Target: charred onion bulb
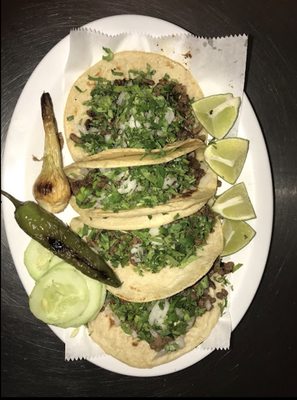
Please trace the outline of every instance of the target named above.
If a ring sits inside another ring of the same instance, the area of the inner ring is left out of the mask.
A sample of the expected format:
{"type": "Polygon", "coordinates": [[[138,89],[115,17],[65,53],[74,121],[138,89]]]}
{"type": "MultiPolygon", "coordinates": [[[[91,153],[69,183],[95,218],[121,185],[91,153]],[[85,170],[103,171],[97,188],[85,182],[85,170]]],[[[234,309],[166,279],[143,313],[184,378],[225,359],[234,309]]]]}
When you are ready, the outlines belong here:
{"type": "Polygon", "coordinates": [[[71,191],[69,183],[63,169],[62,155],[57,124],[54,113],[52,101],[49,93],[43,93],[41,97],[41,103],[42,117],[44,128],[45,136],[43,162],[41,171],[34,184],[33,189],[33,194],[35,199],[41,207],[53,213],[58,213],[64,210],[68,203],[71,195],[71,191]]]}

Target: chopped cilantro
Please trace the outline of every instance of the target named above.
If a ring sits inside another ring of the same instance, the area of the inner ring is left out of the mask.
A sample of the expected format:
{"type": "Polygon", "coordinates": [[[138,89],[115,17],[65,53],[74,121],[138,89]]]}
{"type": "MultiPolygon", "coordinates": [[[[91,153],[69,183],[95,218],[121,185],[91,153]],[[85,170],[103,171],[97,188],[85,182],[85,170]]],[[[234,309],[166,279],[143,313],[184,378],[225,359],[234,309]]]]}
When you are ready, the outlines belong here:
{"type": "Polygon", "coordinates": [[[80,184],[80,189],[75,195],[77,205],[82,208],[88,208],[92,207],[96,204],[100,209],[116,211],[125,210],[140,207],[153,207],[157,205],[165,203],[177,196],[195,189],[196,183],[195,172],[186,156],[182,156],[163,164],[122,168],[115,168],[110,171],[106,171],[98,169],[90,170],[84,180],[85,184],[80,184]]]}
{"type": "MultiPolygon", "coordinates": [[[[207,312],[203,305],[199,306],[201,298],[208,292],[209,286],[209,278],[206,276],[194,285],[166,299],[143,303],[136,303],[124,301],[110,293],[107,296],[106,303],[120,320],[121,326],[125,333],[135,335],[141,340],[147,341],[152,349],[159,351],[163,349],[167,352],[175,351],[182,347],[176,339],[186,334],[191,328],[197,318],[207,312]],[[158,307],[163,311],[165,307],[165,302],[168,310],[161,322],[154,319],[150,319],[150,315],[154,307],[158,307]]],[[[226,304],[226,300],[221,306],[222,312],[226,304]]]]}
{"type": "Polygon", "coordinates": [[[82,93],[86,91],[86,90],[87,89],[83,90],[77,86],[75,84],[75,88],[78,92],[82,93]]]}
{"type": "Polygon", "coordinates": [[[239,263],[235,265],[234,264],[232,271],[233,272],[237,271],[243,264],[239,263]]]}
{"type": "MultiPolygon", "coordinates": [[[[89,76],[89,80],[95,83],[88,99],[84,104],[87,108],[89,127],[79,132],[80,140],[76,145],[82,148],[89,154],[95,154],[105,149],[130,147],[135,148],[143,148],[149,151],[153,149],[162,149],[166,145],[182,139],[195,136],[193,129],[198,126],[190,104],[191,100],[189,98],[181,104],[179,102],[181,86],[177,81],[169,80],[169,76],[165,76],[156,83],[153,79],[156,71],[148,65],[145,71],[133,70],[128,71],[128,77],[111,81],[101,77],[89,76]]],[[[111,71],[114,76],[123,74],[113,68],[111,71]]],[[[162,156],[162,152],[155,154],[156,158],[162,156]]],[[[111,53],[104,57],[110,58],[113,53],[108,49],[111,53]]]]}
{"type": "Polygon", "coordinates": [[[124,75],[123,72],[117,71],[114,69],[116,68],[112,69],[111,68],[112,75],[117,76],[123,76],[124,75]]]}
{"type": "MultiPolygon", "coordinates": [[[[162,226],[158,230],[157,234],[152,235],[150,229],[144,229],[133,231],[117,231],[101,230],[84,226],[80,234],[88,243],[92,247],[105,259],[111,262],[114,267],[123,267],[131,262],[134,265],[137,272],[141,273],[146,270],[155,273],[159,271],[166,266],[177,267],[183,267],[196,258],[196,252],[199,247],[203,246],[214,224],[214,218],[205,207],[197,213],[162,226]]],[[[208,285],[208,281],[202,281],[203,284],[208,285]]]]}
{"type": "Polygon", "coordinates": [[[174,217],[174,221],[180,218],[180,214],[178,212],[174,217]]]}
{"type": "Polygon", "coordinates": [[[114,54],[110,48],[102,47],[106,54],[107,55],[103,55],[102,58],[104,60],[109,61],[113,60],[114,56],[114,54]]]}
{"type": "Polygon", "coordinates": [[[222,275],[224,276],[218,276],[215,278],[214,278],[216,282],[224,284],[226,286],[230,285],[230,281],[225,277],[227,276],[222,275]]]}
{"type": "Polygon", "coordinates": [[[225,298],[220,302],[218,304],[220,308],[221,314],[222,315],[224,314],[224,310],[226,309],[228,302],[227,298],[225,298]]]}

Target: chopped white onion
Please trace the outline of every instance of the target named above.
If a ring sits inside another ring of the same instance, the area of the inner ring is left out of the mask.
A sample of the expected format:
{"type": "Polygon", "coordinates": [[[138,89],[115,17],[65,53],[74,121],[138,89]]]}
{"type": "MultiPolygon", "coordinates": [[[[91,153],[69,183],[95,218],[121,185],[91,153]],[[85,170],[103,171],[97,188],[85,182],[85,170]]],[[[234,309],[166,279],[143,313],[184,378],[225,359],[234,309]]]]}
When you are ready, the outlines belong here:
{"type": "Polygon", "coordinates": [[[84,134],[88,131],[87,130],[84,123],[80,123],[82,124],[75,124],[74,128],[74,132],[80,132],[84,134]]]}
{"type": "Polygon", "coordinates": [[[177,344],[180,349],[182,349],[185,345],[185,343],[184,336],[182,335],[180,336],[175,339],[175,343],[177,344]]]}
{"type": "Polygon", "coordinates": [[[149,234],[152,236],[157,236],[159,233],[159,227],[154,227],[149,229],[149,234]]]}
{"type": "Polygon", "coordinates": [[[170,108],[168,108],[165,114],[165,118],[169,125],[172,121],[173,121],[175,116],[174,111],[170,108]]]}
{"type": "Polygon", "coordinates": [[[135,128],[136,127],[136,123],[135,119],[133,115],[132,114],[128,122],[128,126],[131,128],[135,128]]]}
{"type": "Polygon", "coordinates": [[[99,168],[99,169],[101,173],[107,175],[105,174],[109,174],[108,173],[113,171],[113,169],[109,168],[99,168]]]}
{"type": "Polygon", "coordinates": [[[128,95],[128,93],[123,91],[122,91],[119,96],[116,102],[118,105],[121,105],[125,99],[128,95]]]}
{"type": "Polygon", "coordinates": [[[166,298],[165,300],[163,309],[161,309],[159,305],[159,301],[156,302],[150,313],[149,318],[149,323],[152,327],[154,324],[160,326],[161,328],[164,327],[164,323],[167,313],[169,309],[169,302],[166,298]]]}
{"type": "Polygon", "coordinates": [[[176,178],[175,177],[165,176],[165,177],[162,189],[166,189],[170,187],[176,182],[176,178]]]}
{"type": "Polygon", "coordinates": [[[152,236],[151,243],[152,246],[161,246],[163,243],[163,241],[159,240],[161,241],[154,240],[153,238],[158,236],[159,234],[159,227],[152,227],[154,228],[150,228],[149,233],[152,236]]]}
{"type": "Polygon", "coordinates": [[[152,329],[150,329],[150,331],[151,335],[155,338],[159,336],[157,332],[152,329]]]}
{"type": "Polygon", "coordinates": [[[134,329],[131,333],[132,338],[137,338],[137,333],[134,329]]]}
{"type": "Polygon", "coordinates": [[[135,191],[137,186],[137,181],[135,180],[131,180],[129,176],[128,179],[122,181],[120,187],[117,189],[120,194],[126,194],[131,193],[135,191]]]}
{"type": "Polygon", "coordinates": [[[131,254],[138,254],[143,253],[143,249],[140,243],[138,243],[134,245],[135,246],[131,248],[131,254]]]}
{"type": "Polygon", "coordinates": [[[106,134],[104,137],[106,143],[108,143],[109,142],[111,138],[111,134],[106,134]]]}
{"type": "Polygon", "coordinates": [[[167,352],[165,349],[160,350],[155,356],[154,359],[157,359],[162,356],[168,353],[167,352]]]}
{"type": "Polygon", "coordinates": [[[193,328],[191,327],[194,325],[195,321],[195,317],[194,317],[190,318],[190,319],[187,324],[187,329],[193,328]]]}
{"type": "Polygon", "coordinates": [[[183,318],[183,313],[181,309],[177,308],[176,307],[175,311],[177,315],[179,318],[183,318]]]}
{"type": "Polygon", "coordinates": [[[205,307],[208,312],[211,308],[212,306],[212,305],[210,301],[210,300],[207,299],[205,302],[205,307]]]}
{"type": "Polygon", "coordinates": [[[87,131],[90,133],[98,133],[98,131],[99,133],[98,128],[94,127],[89,127],[91,128],[87,131]]]}
{"type": "Polygon", "coordinates": [[[143,258],[144,250],[140,243],[138,243],[134,245],[135,246],[131,248],[130,253],[132,254],[133,258],[133,260],[137,263],[141,262],[142,258],[143,258]]]}

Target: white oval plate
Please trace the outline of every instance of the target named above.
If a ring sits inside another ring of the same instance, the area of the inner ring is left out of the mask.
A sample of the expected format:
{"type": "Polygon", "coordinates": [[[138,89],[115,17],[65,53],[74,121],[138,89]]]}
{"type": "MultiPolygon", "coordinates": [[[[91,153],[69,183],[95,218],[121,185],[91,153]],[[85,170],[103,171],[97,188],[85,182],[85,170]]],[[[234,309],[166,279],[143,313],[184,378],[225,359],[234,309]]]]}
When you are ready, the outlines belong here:
{"type": "MultiPolygon", "coordinates": [[[[3,162],[2,188],[21,200],[33,200],[32,185],[40,170],[40,164],[32,160],[32,154],[41,158],[43,151],[43,129],[39,102],[42,91],[47,91],[51,93],[59,128],[63,126],[63,90],[61,82],[69,51],[69,35],[62,40],[44,57],[36,68],[25,86],[14,110],[6,141],[3,162]]],[[[272,181],[269,160],[263,136],[255,114],[247,97],[244,94],[239,125],[238,136],[250,139],[250,148],[243,172],[238,181],[244,181],[246,185],[257,215],[256,219],[249,222],[258,233],[249,245],[231,258],[236,262],[244,265],[230,278],[234,289],[230,297],[230,311],[233,330],[244,315],[252,301],[260,282],[265,266],[270,244],[273,219],[273,198],[272,181]]],[[[118,15],[94,21],[84,26],[112,34],[128,31],[157,35],[186,32],[181,28],[166,21],[150,17],[135,15],[118,15]]],[[[211,352],[199,347],[189,353],[169,363],[150,369],[139,369],[128,366],[108,355],[96,362],[98,366],[117,373],[134,376],[159,376],[181,370],[198,362],[211,352]]],[[[23,253],[29,241],[28,236],[18,227],[14,219],[14,207],[6,198],[3,202],[4,220],[8,241],[18,274],[27,293],[31,293],[34,283],[23,264],[23,253]]],[[[69,221],[73,214],[69,208],[58,216],[65,221],[69,221]]],[[[56,335],[63,341],[63,329],[50,326],[56,335]]],[[[64,149],[65,166],[72,161],[68,152],[64,149]]]]}

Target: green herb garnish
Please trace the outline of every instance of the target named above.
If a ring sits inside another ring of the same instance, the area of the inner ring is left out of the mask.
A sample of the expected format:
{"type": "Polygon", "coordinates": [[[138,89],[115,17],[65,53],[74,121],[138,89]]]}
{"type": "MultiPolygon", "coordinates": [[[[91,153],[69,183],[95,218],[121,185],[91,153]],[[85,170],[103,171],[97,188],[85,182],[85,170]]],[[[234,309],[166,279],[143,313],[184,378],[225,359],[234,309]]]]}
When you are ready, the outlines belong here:
{"type": "Polygon", "coordinates": [[[115,69],[111,69],[112,75],[117,76],[123,76],[124,74],[122,72],[114,70],[116,69],[114,68],[115,69]]]}
{"type": "MultiPolygon", "coordinates": [[[[141,148],[146,149],[148,152],[153,149],[162,149],[167,144],[190,137],[194,137],[197,130],[197,123],[191,107],[191,100],[183,93],[183,104],[179,102],[183,86],[177,82],[169,79],[169,76],[165,76],[157,83],[153,80],[155,72],[148,64],[145,71],[129,70],[129,78],[111,81],[101,77],[89,76],[89,80],[95,83],[89,98],[84,104],[87,108],[89,122],[87,131],[80,132],[80,142],[75,145],[82,148],[89,154],[95,154],[105,149],[122,147],[141,148]]],[[[121,73],[113,68],[111,71],[113,75],[120,75],[121,73]]],[[[113,53],[112,52],[102,57],[111,58],[113,53]]],[[[162,152],[155,157],[163,156],[162,152]]]]}
{"type": "Polygon", "coordinates": [[[188,191],[195,190],[196,184],[195,172],[186,156],[182,156],[166,163],[146,166],[138,166],[130,168],[115,168],[107,172],[102,171],[99,169],[90,170],[85,179],[86,185],[81,185],[80,189],[75,195],[77,205],[82,208],[92,208],[96,202],[98,207],[107,210],[117,211],[130,209],[140,207],[153,207],[157,205],[166,203],[173,198],[188,191]]]}
{"type": "Polygon", "coordinates": [[[234,264],[232,271],[233,272],[237,271],[238,269],[242,267],[243,264],[239,263],[235,265],[234,264]]]}
{"type": "Polygon", "coordinates": [[[101,230],[84,226],[80,234],[104,259],[110,261],[114,267],[123,267],[129,263],[134,265],[137,272],[141,273],[146,270],[156,273],[166,266],[177,267],[184,268],[187,264],[196,259],[196,252],[199,247],[203,246],[214,225],[214,217],[206,207],[197,213],[162,226],[155,232],[149,229],[143,229],[135,231],[117,231],[101,230]]]}
{"type": "Polygon", "coordinates": [[[83,90],[77,86],[75,84],[75,88],[78,92],[83,93],[86,91],[86,90],[87,89],[83,90]]]}
{"type": "Polygon", "coordinates": [[[102,47],[106,54],[107,55],[103,55],[102,58],[103,60],[110,61],[114,58],[114,54],[110,48],[102,47]]]}
{"type": "Polygon", "coordinates": [[[152,349],[159,351],[163,349],[167,352],[175,351],[181,348],[181,344],[175,340],[189,331],[195,322],[196,318],[202,315],[206,312],[206,308],[198,305],[199,301],[208,289],[208,279],[203,279],[195,285],[173,296],[163,300],[141,303],[126,302],[111,294],[108,294],[106,303],[120,320],[121,326],[125,333],[135,335],[141,340],[147,341],[152,349]],[[166,311],[163,318],[155,320],[153,317],[155,307],[166,311]]]}

